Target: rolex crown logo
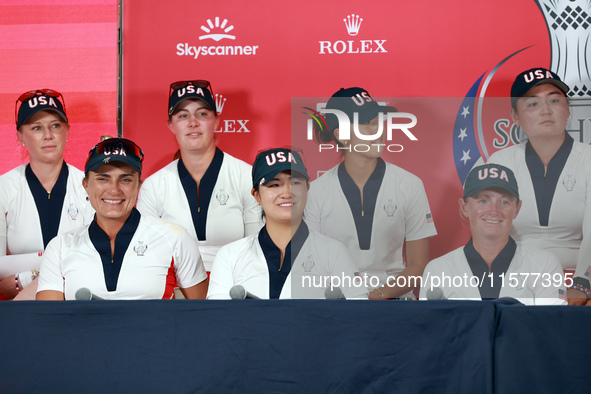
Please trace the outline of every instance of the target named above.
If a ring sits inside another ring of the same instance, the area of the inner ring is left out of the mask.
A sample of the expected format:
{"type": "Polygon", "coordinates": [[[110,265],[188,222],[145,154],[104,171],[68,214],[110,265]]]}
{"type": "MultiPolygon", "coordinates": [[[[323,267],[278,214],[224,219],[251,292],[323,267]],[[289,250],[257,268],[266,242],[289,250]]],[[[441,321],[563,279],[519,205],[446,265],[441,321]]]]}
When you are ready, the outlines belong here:
{"type": "Polygon", "coordinates": [[[215,102],[217,114],[220,115],[222,114],[223,108],[227,99],[223,97],[223,95],[215,93],[215,102]]]}
{"type": "Polygon", "coordinates": [[[351,36],[356,36],[359,32],[360,26],[363,20],[363,19],[358,16],[360,15],[350,14],[352,15],[347,15],[347,17],[343,20],[346,26],[348,34],[351,36]]]}

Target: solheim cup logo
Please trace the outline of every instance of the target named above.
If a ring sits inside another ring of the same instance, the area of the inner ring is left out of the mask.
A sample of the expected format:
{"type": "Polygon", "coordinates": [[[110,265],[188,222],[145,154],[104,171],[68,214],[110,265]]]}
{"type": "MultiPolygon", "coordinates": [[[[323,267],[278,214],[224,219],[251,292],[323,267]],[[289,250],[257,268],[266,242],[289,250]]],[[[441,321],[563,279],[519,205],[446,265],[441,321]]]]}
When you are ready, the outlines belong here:
{"type": "Polygon", "coordinates": [[[556,73],[571,89],[569,95],[573,97],[591,97],[591,74],[589,70],[591,29],[591,0],[535,0],[539,7],[546,21],[551,41],[551,61],[550,69],[556,73]]]}
{"type": "Polygon", "coordinates": [[[347,17],[343,20],[347,29],[347,31],[350,36],[356,36],[359,32],[360,26],[363,20],[359,15],[351,14],[352,15],[347,15],[347,17]]]}

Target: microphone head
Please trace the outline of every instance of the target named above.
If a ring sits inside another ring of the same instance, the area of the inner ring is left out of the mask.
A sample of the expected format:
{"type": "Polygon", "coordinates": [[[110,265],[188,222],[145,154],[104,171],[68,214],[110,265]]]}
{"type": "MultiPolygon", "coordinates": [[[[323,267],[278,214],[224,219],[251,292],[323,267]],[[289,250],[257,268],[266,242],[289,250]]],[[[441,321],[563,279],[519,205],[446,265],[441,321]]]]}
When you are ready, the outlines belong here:
{"type": "Polygon", "coordinates": [[[340,287],[334,287],[330,286],[332,287],[327,287],[325,291],[325,299],[345,299],[345,297],[340,287]]]}
{"type": "Polygon", "coordinates": [[[245,289],[242,285],[235,285],[230,289],[229,293],[230,297],[234,300],[238,299],[242,300],[246,298],[247,293],[245,289]]]}
{"type": "Polygon", "coordinates": [[[428,288],[426,294],[427,300],[444,300],[447,298],[445,298],[443,290],[439,287],[428,288]]]}
{"type": "Polygon", "coordinates": [[[78,289],[75,294],[75,299],[78,300],[92,300],[92,292],[87,288],[83,287],[83,288],[78,289]]]}

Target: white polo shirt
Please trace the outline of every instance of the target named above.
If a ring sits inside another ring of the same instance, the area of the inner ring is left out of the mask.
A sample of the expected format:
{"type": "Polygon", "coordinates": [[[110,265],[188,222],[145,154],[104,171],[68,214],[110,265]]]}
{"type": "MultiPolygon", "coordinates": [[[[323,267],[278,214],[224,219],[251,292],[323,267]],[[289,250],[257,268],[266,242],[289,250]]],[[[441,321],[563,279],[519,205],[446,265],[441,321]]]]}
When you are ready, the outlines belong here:
{"type": "MultiPolygon", "coordinates": [[[[591,196],[591,177],[591,146],[574,141],[572,148],[558,181],[553,197],[548,219],[548,226],[541,226],[539,221],[538,208],[532,178],[525,159],[526,143],[522,143],[496,152],[490,156],[488,163],[494,163],[503,165],[513,170],[518,183],[520,197],[523,201],[521,209],[512,226],[511,235],[517,243],[544,249],[550,251],[558,257],[562,264],[563,269],[575,269],[579,258],[579,252],[582,242],[591,242],[591,236],[583,237],[583,228],[591,226],[591,196]]],[[[582,260],[589,258],[581,255],[582,260]]]]}
{"type": "MultiPolygon", "coordinates": [[[[293,298],[324,299],[326,289],[331,282],[325,283],[325,278],[336,276],[354,279],[356,268],[343,245],[310,229],[308,236],[297,255],[281,291],[280,299],[293,298]]],[[[230,299],[229,292],[234,285],[241,285],[250,293],[262,299],[270,299],[269,268],[257,233],[222,247],[216,256],[211,273],[207,299],[230,299]]],[[[368,290],[362,286],[357,287],[353,285],[349,286],[344,280],[340,287],[346,298],[368,298],[368,290]]],[[[337,284],[335,279],[333,285],[337,284]]]]}
{"type": "MultiPolygon", "coordinates": [[[[146,179],[141,188],[137,207],[143,215],[158,217],[179,225],[186,229],[191,236],[198,240],[199,248],[207,271],[210,271],[213,260],[219,248],[223,245],[257,232],[262,225],[260,208],[251,193],[252,183],[251,166],[242,161],[218,150],[210,168],[219,157],[221,165],[214,184],[208,184],[208,179],[212,179],[214,174],[206,173],[200,184],[200,199],[210,196],[206,214],[202,203],[199,214],[206,218],[201,235],[196,234],[200,225],[195,223],[188,196],[179,176],[179,160],[176,160],[146,179]],[[211,194],[206,193],[209,188],[211,194]]],[[[198,205],[196,184],[190,198],[198,205]]]]}
{"type": "MultiPolygon", "coordinates": [[[[504,275],[504,283],[502,278],[495,274],[492,280],[505,285],[500,289],[499,297],[509,297],[514,298],[526,305],[566,305],[566,287],[564,283],[564,275],[557,257],[551,253],[541,249],[517,244],[516,251],[504,275]]],[[[424,272],[420,294],[420,299],[427,299],[427,291],[432,285],[441,289],[446,299],[474,300],[482,300],[479,287],[482,277],[478,277],[478,281],[474,280],[470,283],[467,278],[474,275],[464,252],[463,246],[443,256],[429,262],[424,272]]],[[[487,276],[486,280],[491,280],[487,276]]]]}
{"type": "MultiPolygon", "coordinates": [[[[368,249],[362,250],[359,243],[358,234],[353,213],[351,209],[339,178],[339,164],[311,183],[304,217],[310,228],[315,230],[346,245],[354,263],[358,266],[360,273],[378,277],[381,285],[385,284],[388,276],[400,273],[405,267],[402,253],[405,240],[410,241],[431,237],[437,234],[422,181],[414,175],[392,164],[380,160],[386,167],[375,202],[371,234],[371,242],[368,249]]],[[[364,200],[364,211],[368,210],[369,201],[364,200]]]]}
{"type": "Polygon", "coordinates": [[[109,261],[105,265],[97,248],[111,257],[108,237],[98,229],[94,221],[90,226],[69,233],[60,235],[50,242],[42,260],[38,287],[38,291],[50,290],[63,292],[66,300],[75,299],[75,292],[81,288],[87,288],[95,295],[105,299],[159,299],[164,297],[168,275],[174,275],[180,288],[186,288],[196,285],[207,278],[196,242],[186,231],[179,226],[154,218],[141,216],[136,209],[117,236],[114,256],[122,257],[119,273],[110,270],[109,261]],[[109,291],[107,286],[115,286],[114,290],[109,291]]]}
{"type": "MultiPolygon", "coordinates": [[[[0,256],[28,254],[34,257],[45,249],[39,213],[25,174],[27,164],[24,164],[0,176],[0,256]]],[[[59,227],[56,235],[86,226],[91,222],[94,216],[94,211],[87,199],[87,195],[82,185],[83,172],[70,165],[66,165],[68,172],[63,203],[59,217],[59,227]]],[[[2,257],[0,257],[0,264],[2,264],[2,257]]]]}

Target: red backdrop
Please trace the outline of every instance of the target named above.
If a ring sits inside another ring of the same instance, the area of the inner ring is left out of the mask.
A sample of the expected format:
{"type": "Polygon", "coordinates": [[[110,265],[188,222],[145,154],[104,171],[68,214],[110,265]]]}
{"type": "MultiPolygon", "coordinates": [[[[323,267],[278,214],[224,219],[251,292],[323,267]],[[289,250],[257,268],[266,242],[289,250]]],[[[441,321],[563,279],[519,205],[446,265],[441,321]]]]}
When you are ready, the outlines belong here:
{"type": "MultiPolygon", "coordinates": [[[[405,112],[420,112],[416,129],[417,142],[404,141],[404,152],[383,156],[388,160],[418,175],[425,184],[439,235],[432,240],[432,257],[436,257],[467,241],[468,232],[460,223],[457,201],[462,192],[453,154],[454,122],[462,99],[482,74],[488,72],[506,57],[525,47],[530,48],[512,58],[496,74],[488,89],[489,95],[506,96],[514,76],[525,68],[538,65],[549,67],[550,55],[548,32],[543,16],[534,1],[498,1],[494,2],[442,1],[376,1],[363,4],[358,1],[325,2],[309,1],[254,4],[237,1],[209,2],[179,1],[146,5],[143,1],[125,0],[123,10],[124,43],[123,132],[145,150],[147,172],[151,173],[170,162],[177,146],[173,136],[166,126],[168,86],[173,81],[187,79],[209,79],[215,91],[226,99],[221,116],[223,128],[219,134],[219,147],[251,164],[257,151],[265,147],[294,143],[304,146],[311,173],[327,169],[339,159],[336,155],[316,156],[316,144],[306,142],[304,136],[306,123],[298,97],[313,98],[305,101],[313,106],[342,87],[363,86],[375,97],[384,97],[405,112]],[[356,35],[350,35],[344,20],[351,15],[362,20],[356,35]],[[251,55],[227,54],[227,46],[250,48],[251,55]],[[226,34],[217,41],[205,35],[226,34]],[[426,98],[411,102],[403,97],[426,98]]],[[[508,117],[509,107],[507,103],[503,116],[508,117]]]]}
{"type": "MultiPolygon", "coordinates": [[[[399,135],[394,143],[404,144],[404,151],[384,155],[386,159],[418,175],[425,184],[439,235],[432,240],[432,257],[436,257],[466,242],[469,231],[459,221],[457,200],[461,194],[461,179],[476,161],[497,149],[492,141],[503,141],[497,129],[510,131],[508,101],[478,106],[483,110],[479,115],[467,95],[480,95],[486,97],[506,97],[515,74],[529,67],[553,65],[550,30],[536,0],[483,2],[467,1],[375,1],[363,4],[358,1],[245,2],[236,0],[219,2],[124,0],[120,8],[123,14],[122,124],[123,136],[134,140],[146,151],[145,177],[170,162],[178,146],[166,125],[168,86],[173,81],[187,79],[209,79],[223,104],[219,137],[220,148],[250,163],[259,149],[293,143],[304,146],[311,174],[330,168],[338,159],[338,155],[317,156],[317,145],[305,140],[306,120],[301,104],[316,106],[341,87],[362,86],[371,94],[417,116],[418,124],[412,130],[419,140],[412,142],[399,135]],[[343,20],[350,16],[357,21],[357,32],[348,29],[343,20]],[[482,138],[477,136],[480,121],[482,138]]],[[[28,160],[22,149],[17,146],[14,127],[14,100],[24,91],[37,88],[54,88],[64,93],[73,131],[66,153],[67,161],[81,168],[87,152],[100,135],[117,133],[117,0],[4,0],[0,6],[0,131],[2,135],[0,173],[28,160]]]]}

